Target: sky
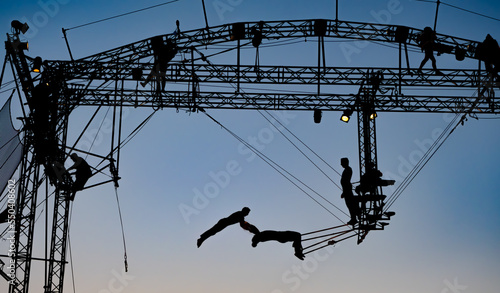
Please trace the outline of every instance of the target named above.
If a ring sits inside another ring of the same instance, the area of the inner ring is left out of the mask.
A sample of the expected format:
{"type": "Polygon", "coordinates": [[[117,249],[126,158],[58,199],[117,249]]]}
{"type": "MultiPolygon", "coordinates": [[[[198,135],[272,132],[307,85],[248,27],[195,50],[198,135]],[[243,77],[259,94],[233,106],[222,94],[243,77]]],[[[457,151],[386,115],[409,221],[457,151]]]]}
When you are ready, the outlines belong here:
{"type": "MultiPolygon", "coordinates": [[[[360,246],[352,239],[307,255],[304,261],[297,260],[289,243],[267,242],[251,247],[251,234],[234,225],[206,240],[200,248],[196,248],[196,238],[220,219],[246,206],[252,210],[246,220],[263,230],[291,230],[303,233],[339,225],[339,221],[260,159],[254,157],[231,135],[203,114],[165,108],[157,112],[140,133],[122,149],[118,194],[124,228],[129,269],[123,273],[124,250],[115,188],[110,184],[78,192],[71,211],[70,238],[64,292],[89,293],[232,292],[273,293],[300,292],[385,293],[389,292],[430,293],[473,292],[496,293],[500,287],[500,204],[498,185],[500,156],[498,149],[500,142],[498,117],[487,115],[469,119],[457,128],[391,208],[396,214],[384,231],[372,231],[360,246]],[[182,212],[189,206],[191,213],[182,212]]],[[[73,27],[158,4],[165,1],[40,0],[40,1],[0,1],[0,28],[9,34],[11,20],[29,21],[31,29],[24,37],[30,42],[29,56],[41,56],[46,60],[70,60],[62,32],[64,27],[74,58],[80,58],[175,30],[175,21],[179,19],[181,30],[201,29],[206,25],[201,1],[183,0],[126,16],[78,28],[73,27]]],[[[400,181],[450,121],[450,114],[380,113],[377,119],[378,166],[385,176],[400,181]]],[[[256,111],[212,110],[208,113],[245,140],[257,139],[263,152],[347,213],[340,190],[313,166],[256,111]]],[[[340,157],[350,157],[354,181],[359,181],[357,123],[341,123],[339,112],[323,112],[322,123],[314,124],[311,112],[275,111],[273,115],[340,173],[340,157]]],[[[213,26],[236,22],[335,18],[335,1],[233,0],[205,0],[208,25],[213,26]]],[[[349,21],[395,24],[419,28],[434,25],[435,3],[407,0],[340,0],[338,18],[349,21]]],[[[397,65],[397,49],[376,44],[338,40],[327,44],[327,62],[329,66],[392,67],[397,65]]],[[[500,40],[499,21],[442,5],[439,9],[436,32],[482,42],[487,33],[500,40]]],[[[316,50],[308,54],[292,45],[260,48],[260,65],[315,64],[316,50]]],[[[85,148],[95,138],[92,151],[103,155],[109,152],[110,115],[102,111],[79,145],[85,148]]],[[[500,1],[449,1],[445,3],[497,18],[500,14],[500,1]]],[[[75,140],[94,109],[80,107],[70,119],[69,141],[75,140]]],[[[129,133],[150,114],[152,109],[132,109],[125,110],[124,133],[129,133]]],[[[477,61],[466,60],[460,63],[452,56],[437,56],[438,68],[477,68],[477,61]]],[[[39,212],[33,256],[44,257],[43,207],[39,212]]],[[[31,291],[42,291],[44,274],[43,263],[33,262],[31,291]]],[[[235,64],[234,53],[216,57],[215,62],[235,64]]],[[[2,105],[9,97],[11,85],[1,86],[0,99],[2,105]]],[[[411,66],[417,68],[423,54],[410,51],[411,66]]],[[[341,177],[322,164],[327,174],[338,184],[341,177]]],[[[253,65],[255,52],[248,50],[244,61],[253,65]]],[[[14,100],[12,116],[20,117],[18,101],[14,100]]],[[[9,241],[1,239],[0,254],[5,254],[9,241]]],[[[13,79],[8,65],[3,84],[13,79]]],[[[344,214],[329,206],[344,221],[349,220],[344,214]]],[[[7,282],[0,282],[0,292],[7,292],[7,282]]],[[[91,165],[97,161],[93,158],[87,158],[91,165]]],[[[395,190],[387,187],[387,195],[395,190]]]]}

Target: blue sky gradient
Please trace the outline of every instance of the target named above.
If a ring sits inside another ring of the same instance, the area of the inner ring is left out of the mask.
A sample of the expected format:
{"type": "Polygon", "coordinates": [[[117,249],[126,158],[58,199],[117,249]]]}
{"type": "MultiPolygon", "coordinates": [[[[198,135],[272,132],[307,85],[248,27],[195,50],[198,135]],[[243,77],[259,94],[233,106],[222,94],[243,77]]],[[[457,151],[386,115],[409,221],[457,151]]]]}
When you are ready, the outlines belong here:
{"type": "MultiPolygon", "coordinates": [[[[339,221],[258,158],[254,159],[234,138],[202,114],[164,109],[155,114],[150,122],[122,151],[119,194],[126,237],[129,273],[123,274],[123,246],[114,187],[106,185],[77,193],[72,209],[70,239],[72,262],[67,266],[65,293],[210,292],[272,293],[301,292],[384,293],[388,292],[431,293],[471,292],[496,293],[500,287],[500,208],[499,187],[499,119],[471,119],[459,126],[391,208],[397,213],[384,231],[373,231],[360,246],[352,239],[308,255],[304,262],[294,257],[292,245],[273,242],[262,243],[254,249],[250,244],[251,234],[233,225],[196,248],[196,238],[220,219],[245,206],[252,208],[247,220],[262,230],[294,230],[302,233],[338,225],[339,221]],[[187,215],[180,210],[188,205],[197,212],[187,215]],[[199,202],[200,194],[212,196],[199,202]]],[[[0,6],[0,28],[8,34],[12,19],[30,20],[32,30],[25,37],[30,43],[29,55],[51,60],[70,60],[61,30],[161,3],[157,1],[42,0],[38,1],[1,1],[0,6]]],[[[205,28],[201,1],[181,0],[174,3],[116,19],[69,30],[67,34],[74,57],[80,58],[154,36],[173,32],[178,19],[182,30],[205,28]]],[[[437,134],[448,125],[451,116],[442,114],[380,113],[377,119],[378,163],[386,177],[403,178],[437,134]]],[[[211,110],[210,114],[244,139],[258,138],[264,153],[347,212],[340,190],[320,173],[255,111],[211,110]]],[[[359,181],[357,123],[341,123],[337,112],[324,112],[322,124],[314,124],[311,112],[287,112],[271,113],[341,173],[340,158],[350,157],[354,181],[359,181]]],[[[209,26],[235,22],[335,18],[335,1],[235,0],[206,0],[209,26]]],[[[411,0],[339,1],[339,20],[395,24],[421,28],[434,25],[435,4],[411,0]]],[[[327,66],[397,67],[398,50],[377,44],[338,40],[327,43],[327,66]]],[[[441,5],[436,32],[482,42],[487,33],[500,40],[500,22],[441,5]]],[[[296,45],[260,48],[260,65],[316,64],[316,42],[303,43],[296,45]]],[[[497,18],[500,14],[500,1],[447,1],[447,3],[497,18]]],[[[91,151],[102,154],[109,152],[110,129],[104,127],[97,133],[99,123],[111,119],[102,112],[91,127],[98,138],[91,151]]],[[[70,119],[70,140],[77,137],[94,109],[80,107],[70,119]]],[[[149,109],[127,109],[123,133],[129,133],[153,111],[149,109]]],[[[467,60],[458,63],[453,56],[437,56],[438,68],[477,68],[477,61],[467,60]]],[[[42,291],[44,265],[34,262],[31,291],[42,291]]],[[[36,230],[34,256],[44,257],[44,230],[36,230]]],[[[235,64],[235,52],[213,58],[215,63],[235,64]]],[[[419,52],[410,52],[410,66],[417,68],[424,55],[419,52]]],[[[255,50],[243,51],[245,63],[254,64],[255,50]]],[[[0,99],[2,105],[10,94],[2,85],[0,99]]],[[[322,165],[337,184],[341,177],[322,165]]],[[[13,103],[13,117],[20,116],[19,107],[13,103]]],[[[0,292],[7,292],[7,282],[0,282],[0,292]]],[[[346,216],[329,206],[343,220],[349,220],[346,216]]],[[[8,69],[3,83],[13,79],[8,69]]],[[[9,245],[0,240],[0,252],[9,245]]],[[[90,142],[95,136],[90,135],[83,141],[90,142]]]]}

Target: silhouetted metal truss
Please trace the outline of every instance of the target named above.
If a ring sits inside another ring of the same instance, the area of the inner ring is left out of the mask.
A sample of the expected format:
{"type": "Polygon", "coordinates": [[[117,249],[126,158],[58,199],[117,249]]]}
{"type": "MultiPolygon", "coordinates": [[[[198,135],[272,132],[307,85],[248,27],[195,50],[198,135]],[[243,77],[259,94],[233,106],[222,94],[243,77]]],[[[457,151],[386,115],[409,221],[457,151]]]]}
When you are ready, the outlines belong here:
{"type": "MultiPolygon", "coordinates": [[[[392,25],[314,19],[310,20],[235,23],[202,29],[186,31],[177,30],[173,33],[147,39],[73,61],[44,61],[42,74],[31,76],[30,69],[34,60],[14,48],[15,38],[10,37],[6,44],[7,52],[27,101],[32,98],[35,83],[47,83],[57,89],[57,132],[58,152],[50,160],[65,161],[68,118],[74,108],[80,106],[115,106],[198,109],[203,108],[293,110],[316,110],[341,111],[358,107],[363,87],[374,88],[374,84],[368,85],[371,75],[377,74],[383,77],[370,97],[370,105],[375,111],[419,112],[446,112],[484,114],[500,112],[500,104],[495,98],[492,88],[498,87],[484,71],[468,69],[442,69],[443,75],[436,75],[434,71],[426,70],[420,72],[406,68],[346,68],[321,66],[318,55],[318,66],[268,66],[242,65],[239,58],[236,65],[214,64],[200,53],[203,48],[218,44],[228,43],[239,49],[261,39],[263,44],[270,40],[285,39],[318,39],[318,48],[326,38],[354,39],[397,44],[400,49],[400,60],[403,47],[418,47],[418,37],[424,30],[392,25]],[[180,52],[191,54],[192,58],[187,63],[173,59],[164,74],[155,73],[155,65],[148,61],[154,56],[152,40],[174,41],[180,52]],[[143,87],[140,83],[144,78],[137,78],[136,71],[155,76],[143,87]],[[430,90],[420,95],[414,94],[413,89],[430,90]],[[435,95],[431,89],[446,89],[435,95]],[[470,94],[477,89],[477,95],[470,94]]],[[[23,173],[16,213],[16,280],[9,288],[9,293],[28,293],[37,191],[42,182],[41,164],[49,171],[51,163],[48,158],[38,163],[32,141],[34,135],[25,127],[25,151],[21,167],[23,173]]],[[[69,192],[68,185],[56,187],[50,256],[45,291],[61,293],[63,289],[66,243],[68,228],[69,203],[65,200],[69,192]]],[[[437,52],[465,57],[475,59],[478,42],[437,33],[437,52]]],[[[362,160],[376,162],[375,135],[362,147],[367,150],[362,160]]],[[[33,125],[31,113],[25,113],[24,127],[33,125]]],[[[374,122],[366,127],[368,135],[374,135],[374,122]]]]}
{"type": "MultiPolygon", "coordinates": [[[[395,43],[399,43],[396,39],[396,29],[405,27],[408,31],[405,43],[411,47],[418,47],[418,37],[424,30],[395,25],[353,22],[319,19],[312,19],[308,20],[298,20],[255,22],[244,22],[222,25],[203,29],[175,32],[161,37],[175,40],[180,48],[188,49],[192,47],[199,48],[236,40],[246,40],[250,43],[256,31],[261,32],[263,41],[290,38],[330,37],[332,38],[351,39],[395,43]]],[[[129,62],[152,56],[150,38],[80,59],[82,61],[117,62],[129,62]]],[[[457,50],[462,51],[465,57],[475,58],[475,50],[479,42],[441,34],[437,34],[438,49],[442,53],[451,53],[455,54],[457,50]]]]}
{"type": "MultiPolygon", "coordinates": [[[[232,65],[214,64],[202,56],[195,59],[204,60],[206,64],[195,64],[193,59],[188,62],[171,62],[162,78],[167,84],[166,91],[160,91],[153,81],[144,88],[128,82],[134,80],[133,71],[140,70],[145,75],[151,74],[156,66],[151,62],[144,62],[154,56],[152,41],[154,37],[73,61],[45,61],[45,66],[63,72],[68,84],[67,102],[75,106],[86,105],[112,105],[118,103],[123,106],[168,107],[181,108],[196,105],[206,108],[267,109],[306,110],[314,109],[331,110],[342,110],[355,104],[356,97],[352,93],[358,89],[348,88],[340,91],[338,86],[360,86],[370,73],[379,72],[383,75],[381,86],[391,93],[377,96],[375,106],[377,111],[430,112],[461,112],[465,110],[480,113],[498,113],[499,107],[487,88],[494,86],[484,71],[469,69],[442,69],[443,75],[436,75],[433,71],[425,70],[419,73],[415,69],[403,68],[348,68],[317,66],[266,66],[244,65],[232,65]],[[418,95],[407,89],[416,88],[478,88],[479,98],[471,96],[470,92],[418,95]],[[121,82],[119,99],[109,99],[117,94],[115,85],[105,85],[106,81],[121,82]],[[275,88],[263,90],[251,89],[253,84],[280,85],[275,88]],[[206,90],[217,84],[227,84],[227,89],[206,90]],[[306,86],[300,90],[285,88],[292,85],[306,86]],[[198,90],[193,88],[193,84],[197,85],[198,90]],[[469,108],[473,103],[476,108],[469,108]],[[249,88],[242,89],[243,84],[249,88]]],[[[401,26],[317,19],[313,20],[234,23],[203,29],[182,32],[178,30],[171,34],[159,36],[164,42],[168,39],[175,42],[180,51],[202,54],[197,48],[229,42],[237,47],[251,44],[258,31],[263,41],[287,38],[336,38],[366,40],[400,44],[418,48],[418,37],[423,30],[401,26]],[[397,34],[399,30],[404,31],[403,36],[397,34]]],[[[437,33],[437,49],[443,54],[463,54],[464,58],[476,58],[475,53],[478,42],[437,33]]]]}
{"type": "Polygon", "coordinates": [[[343,110],[356,104],[357,95],[353,94],[370,74],[379,73],[384,77],[379,86],[388,92],[376,96],[374,107],[378,111],[423,112],[449,112],[496,113],[500,112],[500,103],[487,95],[471,96],[471,91],[455,91],[459,89],[477,89],[480,93],[486,88],[497,87],[497,84],[485,82],[489,78],[485,71],[464,69],[441,70],[444,75],[437,75],[431,70],[423,70],[420,75],[416,70],[393,68],[345,68],[323,67],[318,71],[318,67],[280,66],[260,66],[257,71],[255,66],[213,65],[196,65],[172,63],[163,77],[166,83],[166,91],[161,91],[154,87],[155,81],[150,82],[153,86],[142,87],[132,78],[132,71],[137,68],[144,69],[146,74],[152,71],[153,64],[106,64],[91,62],[50,61],[46,63],[53,68],[64,68],[64,74],[68,82],[67,102],[74,106],[102,105],[106,106],[117,105],[137,107],[188,108],[197,105],[204,108],[262,109],[283,110],[308,110],[317,109],[337,111],[343,110]],[[410,91],[414,88],[425,89],[440,88],[449,90],[436,94],[416,95],[410,91]],[[269,84],[275,87],[262,90],[252,86],[258,84],[269,84]],[[223,84],[229,85],[225,88],[217,88],[217,91],[207,91],[203,89],[223,84]],[[193,92],[192,85],[193,81],[199,85],[200,91],[193,92]],[[122,82],[118,92],[113,82],[118,80],[122,82]],[[236,87],[246,85],[245,91],[236,87]],[[300,91],[297,86],[303,86],[304,90],[300,91]],[[110,98],[119,94],[118,99],[110,98]],[[343,88],[345,93],[337,93],[343,88]],[[316,93],[319,84],[321,91],[316,93]],[[474,103],[474,108],[469,107],[474,103]]]}

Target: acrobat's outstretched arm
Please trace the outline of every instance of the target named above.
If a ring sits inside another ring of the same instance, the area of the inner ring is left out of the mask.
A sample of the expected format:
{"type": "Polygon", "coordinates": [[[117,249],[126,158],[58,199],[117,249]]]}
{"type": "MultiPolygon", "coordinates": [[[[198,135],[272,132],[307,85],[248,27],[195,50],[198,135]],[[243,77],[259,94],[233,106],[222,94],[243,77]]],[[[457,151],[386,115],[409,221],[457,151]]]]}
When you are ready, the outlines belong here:
{"type": "Polygon", "coordinates": [[[250,232],[254,234],[256,234],[260,233],[260,232],[257,227],[245,221],[241,221],[243,222],[240,222],[240,226],[244,229],[249,231],[250,232]]]}

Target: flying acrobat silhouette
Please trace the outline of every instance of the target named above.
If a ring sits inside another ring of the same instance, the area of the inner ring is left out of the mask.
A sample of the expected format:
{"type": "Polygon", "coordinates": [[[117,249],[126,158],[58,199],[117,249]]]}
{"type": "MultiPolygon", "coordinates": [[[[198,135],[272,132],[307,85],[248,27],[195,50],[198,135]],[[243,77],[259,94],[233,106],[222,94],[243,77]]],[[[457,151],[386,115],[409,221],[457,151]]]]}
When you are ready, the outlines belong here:
{"type": "Polygon", "coordinates": [[[248,215],[250,211],[249,207],[245,207],[240,211],[235,212],[229,216],[220,220],[211,228],[202,234],[201,234],[199,239],[197,241],[197,246],[200,247],[203,242],[208,238],[214,235],[230,225],[234,224],[239,223],[242,228],[251,232],[255,234],[259,232],[259,231],[256,227],[252,225],[247,222],[245,222],[244,217],[248,215]]]}

